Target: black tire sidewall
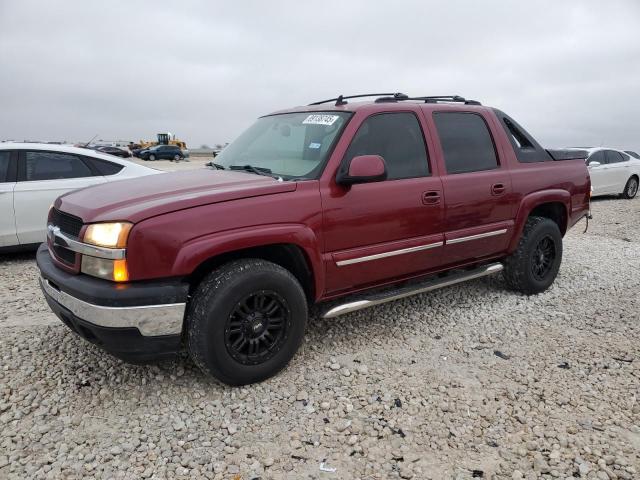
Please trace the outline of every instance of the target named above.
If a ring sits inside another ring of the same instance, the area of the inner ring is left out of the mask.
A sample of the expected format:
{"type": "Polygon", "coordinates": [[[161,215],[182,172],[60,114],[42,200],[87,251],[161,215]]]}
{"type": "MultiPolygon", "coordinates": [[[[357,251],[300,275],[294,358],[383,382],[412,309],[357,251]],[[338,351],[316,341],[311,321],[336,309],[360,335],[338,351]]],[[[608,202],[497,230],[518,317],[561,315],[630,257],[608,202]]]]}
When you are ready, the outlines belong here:
{"type": "Polygon", "coordinates": [[[524,270],[525,280],[532,292],[540,292],[546,290],[554,281],[561,265],[562,257],[562,236],[556,224],[552,220],[547,220],[536,225],[530,233],[524,246],[525,252],[525,261],[524,270]],[[539,242],[548,235],[553,241],[555,249],[555,258],[550,271],[546,275],[543,279],[539,280],[533,275],[532,268],[532,263],[534,251],[539,242]]]}
{"type": "Polygon", "coordinates": [[[192,311],[189,328],[189,349],[198,365],[212,375],[225,383],[232,385],[241,385],[258,382],[272,376],[286,366],[298,349],[303,339],[307,320],[307,305],[303,290],[291,275],[279,267],[262,269],[255,267],[227,277],[209,292],[199,292],[203,297],[197,300],[201,304],[192,311]],[[225,344],[225,329],[227,320],[238,302],[246,296],[261,290],[269,290],[277,292],[285,301],[291,314],[285,341],[281,348],[273,357],[258,365],[243,365],[232,357],[225,344]]]}

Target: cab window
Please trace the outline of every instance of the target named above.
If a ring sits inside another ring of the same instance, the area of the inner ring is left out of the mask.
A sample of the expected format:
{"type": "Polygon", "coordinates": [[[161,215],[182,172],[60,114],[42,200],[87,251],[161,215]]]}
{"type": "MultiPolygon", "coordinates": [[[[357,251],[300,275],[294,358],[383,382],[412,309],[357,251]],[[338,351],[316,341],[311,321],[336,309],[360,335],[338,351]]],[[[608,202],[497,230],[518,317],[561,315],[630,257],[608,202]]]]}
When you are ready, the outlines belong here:
{"type": "Polygon", "coordinates": [[[420,125],[415,115],[408,112],[401,112],[397,113],[386,113],[373,115],[365,120],[359,128],[350,145],[343,160],[347,162],[356,156],[365,155],[378,155],[382,157],[386,164],[388,180],[422,177],[430,174],[425,143],[420,125]]]}

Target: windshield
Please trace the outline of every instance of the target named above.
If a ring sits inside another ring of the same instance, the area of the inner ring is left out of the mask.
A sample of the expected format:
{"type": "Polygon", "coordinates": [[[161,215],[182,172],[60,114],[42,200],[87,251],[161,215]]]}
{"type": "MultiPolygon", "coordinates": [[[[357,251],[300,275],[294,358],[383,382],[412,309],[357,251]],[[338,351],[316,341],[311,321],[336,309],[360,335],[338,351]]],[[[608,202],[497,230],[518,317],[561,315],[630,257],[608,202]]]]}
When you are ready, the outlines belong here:
{"type": "Polygon", "coordinates": [[[267,116],[259,119],[216,157],[216,163],[226,168],[250,166],[262,169],[267,169],[275,175],[285,178],[317,178],[321,172],[338,134],[347,122],[350,112],[302,112],[267,116]]]}

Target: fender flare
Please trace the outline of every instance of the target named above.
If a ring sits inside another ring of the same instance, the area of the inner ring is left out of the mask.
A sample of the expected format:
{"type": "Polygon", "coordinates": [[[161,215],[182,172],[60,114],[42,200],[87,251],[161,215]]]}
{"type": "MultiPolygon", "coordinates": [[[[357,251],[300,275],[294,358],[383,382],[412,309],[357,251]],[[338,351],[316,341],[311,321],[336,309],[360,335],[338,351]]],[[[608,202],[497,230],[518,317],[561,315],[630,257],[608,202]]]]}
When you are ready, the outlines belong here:
{"type": "Polygon", "coordinates": [[[536,191],[525,196],[521,199],[515,219],[514,228],[514,234],[511,240],[508,251],[511,253],[516,249],[522,235],[526,221],[532,211],[540,205],[547,203],[561,203],[565,209],[565,217],[567,222],[569,222],[571,207],[571,196],[568,191],[560,189],[551,189],[549,190],[536,191]]]}
{"type": "Polygon", "coordinates": [[[314,286],[317,299],[324,293],[325,275],[319,239],[312,229],[302,224],[266,224],[219,232],[195,238],[184,244],[177,254],[173,267],[173,275],[178,276],[190,275],[199,266],[206,261],[219,255],[249,248],[280,244],[294,245],[300,248],[307,260],[314,279],[314,286]]]}

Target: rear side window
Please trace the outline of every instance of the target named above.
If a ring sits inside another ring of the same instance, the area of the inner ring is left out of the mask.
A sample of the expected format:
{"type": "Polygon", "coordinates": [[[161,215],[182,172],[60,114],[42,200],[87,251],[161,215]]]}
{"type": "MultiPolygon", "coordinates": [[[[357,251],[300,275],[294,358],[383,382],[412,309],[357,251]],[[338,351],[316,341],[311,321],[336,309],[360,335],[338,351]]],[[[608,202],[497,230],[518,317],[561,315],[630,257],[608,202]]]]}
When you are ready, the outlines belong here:
{"type": "Polygon", "coordinates": [[[125,167],[115,163],[100,159],[88,157],[84,157],[85,162],[89,162],[97,172],[101,175],[106,176],[113,175],[121,171],[125,167]]]}
{"type": "Polygon", "coordinates": [[[420,177],[429,175],[429,171],[426,148],[421,128],[414,114],[406,112],[394,113],[377,114],[367,118],[359,128],[345,155],[345,160],[350,161],[353,157],[363,155],[380,155],[385,161],[389,180],[420,177]]]}
{"type": "Polygon", "coordinates": [[[8,181],[9,166],[10,164],[11,152],[7,151],[2,151],[4,152],[0,152],[0,183],[8,181]]]}
{"type": "Polygon", "coordinates": [[[29,181],[63,179],[86,177],[91,177],[93,174],[89,167],[78,157],[74,155],[64,153],[41,151],[27,151],[25,155],[25,179],[29,181]]]}
{"type": "Polygon", "coordinates": [[[434,119],[442,147],[447,173],[453,174],[494,169],[498,167],[498,163],[493,141],[484,119],[479,115],[472,113],[444,112],[435,112],[434,119]]]}
{"type": "Polygon", "coordinates": [[[619,163],[624,161],[625,160],[622,155],[618,152],[610,150],[606,150],[607,159],[607,163],[611,164],[614,163],[619,163]]]}

